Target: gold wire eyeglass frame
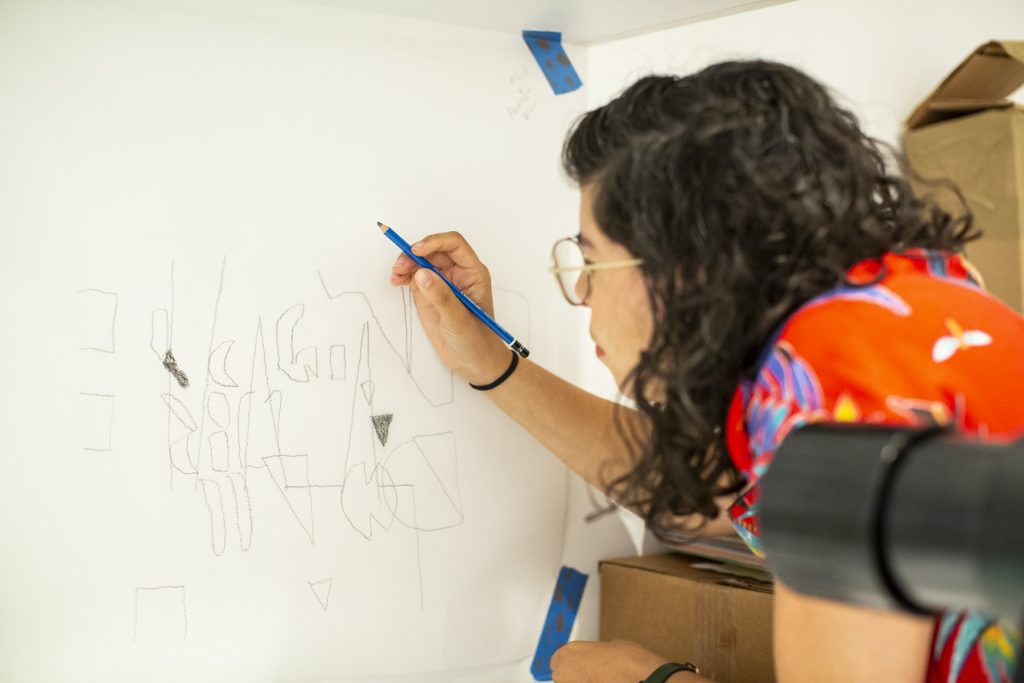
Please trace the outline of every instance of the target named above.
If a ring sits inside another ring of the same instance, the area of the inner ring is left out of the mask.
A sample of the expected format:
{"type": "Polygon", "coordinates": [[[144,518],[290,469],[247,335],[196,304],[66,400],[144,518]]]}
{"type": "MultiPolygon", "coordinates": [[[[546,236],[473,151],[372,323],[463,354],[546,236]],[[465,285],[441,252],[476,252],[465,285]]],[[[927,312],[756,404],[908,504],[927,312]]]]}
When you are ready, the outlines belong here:
{"type": "Polygon", "coordinates": [[[560,266],[556,255],[559,247],[563,243],[572,243],[579,249],[582,257],[582,250],[578,237],[567,237],[556,241],[552,248],[552,266],[549,270],[555,279],[559,289],[568,303],[574,306],[580,306],[585,303],[590,293],[591,281],[589,276],[593,271],[607,270],[638,266],[643,264],[643,259],[636,258],[632,259],[597,263],[587,263],[584,255],[584,264],[579,266],[560,266]],[[574,272],[579,273],[579,277],[585,277],[583,284],[583,297],[577,300],[575,294],[575,286],[571,294],[567,289],[560,275],[574,272]]]}

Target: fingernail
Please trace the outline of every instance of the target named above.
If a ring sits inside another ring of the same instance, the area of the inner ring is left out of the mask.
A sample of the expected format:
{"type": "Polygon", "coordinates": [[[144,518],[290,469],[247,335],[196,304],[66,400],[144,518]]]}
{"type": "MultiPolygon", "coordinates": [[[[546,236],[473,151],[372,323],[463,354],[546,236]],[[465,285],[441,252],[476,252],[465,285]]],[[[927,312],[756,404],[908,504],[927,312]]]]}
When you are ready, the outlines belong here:
{"type": "Polygon", "coordinates": [[[417,283],[420,287],[425,288],[430,287],[433,283],[433,279],[428,271],[421,269],[415,274],[415,278],[417,283]]]}
{"type": "Polygon", "coordinates": [[[402,255],[399,255],[394,263],[395,267],[396,266],[401,263],[402,259],[402,255]]]}
{"type": "Polygon", "coordinates": [[[411,247],[414,251],[422,247],[423,243],[424,242],[420,241],[415,243],[411,247]]]}

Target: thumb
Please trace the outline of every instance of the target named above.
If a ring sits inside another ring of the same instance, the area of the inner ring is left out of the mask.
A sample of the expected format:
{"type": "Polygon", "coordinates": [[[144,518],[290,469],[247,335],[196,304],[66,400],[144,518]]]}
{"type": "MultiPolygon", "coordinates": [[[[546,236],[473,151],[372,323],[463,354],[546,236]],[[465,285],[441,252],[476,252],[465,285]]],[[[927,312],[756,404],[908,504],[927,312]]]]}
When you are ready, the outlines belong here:
{"type": "Polygon", "coordinates": [[[450,323],[456,318],[468,313],[442,279],[435,273],[425,268],[420,268],[415,274],[413,279],[421,295],[435,307],[442,319],[450,323]]]}

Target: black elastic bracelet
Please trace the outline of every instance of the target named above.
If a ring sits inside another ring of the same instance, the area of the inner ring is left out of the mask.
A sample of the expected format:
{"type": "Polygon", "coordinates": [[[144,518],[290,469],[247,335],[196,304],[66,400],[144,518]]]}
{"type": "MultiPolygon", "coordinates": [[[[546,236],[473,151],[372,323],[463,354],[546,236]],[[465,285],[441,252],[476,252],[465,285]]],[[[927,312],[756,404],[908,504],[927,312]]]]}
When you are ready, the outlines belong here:
{"type": "Polygon", "coordinates": [[[644,680],[639,683],[663,683],[670,677],[676,673],[685,672],[700,673],[697,667],[689,661],[682,663],[671,662],[661,665],[649,676],[644,680]]]}
{"type": "Polygon", "coordinates": [[[504,373],[491,383],[483,385],[477,385],[470,383],[469,386],[474,389],[480,391],[488,391],[500,385],[511,375],[518,365],[519,357],[515,351],[511,352],[512,358],[510,365],[504,373]]]}

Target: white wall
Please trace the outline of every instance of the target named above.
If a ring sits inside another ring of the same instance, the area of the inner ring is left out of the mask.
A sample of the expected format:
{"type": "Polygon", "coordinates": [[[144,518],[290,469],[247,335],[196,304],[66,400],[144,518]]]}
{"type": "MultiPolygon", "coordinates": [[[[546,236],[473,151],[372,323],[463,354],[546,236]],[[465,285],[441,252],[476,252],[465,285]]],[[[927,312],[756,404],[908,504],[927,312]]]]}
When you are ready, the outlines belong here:
{"type": "MultiPolygon", "coordinates": [[[[587,102],[590,109],[604,103],[641,76],[652,73],[691,73],[719,60],[761,58],[776,60],[800,67],[832,88],[842,102],[859,116],[868,134],[896,144],[903,120],[946,74],[977,46],[991,39],[1024,38],[1024,3],[1019,0],[985,0],[981,2],[906,0],[798,0],[788,3],[590,47],[586,52],[588,68],[587,102]]],[[[634,517],[624,512],[591,526],[580,521],[589,509],[584,486],[576,478],[572,485],[566,556],[593,574],[578,622],[578,638],[597,637],[597,558],[630,553],[631,541],[640,537],[634,517]]],[[[616,391],[607,371],[594,357],[592,341],[586,337],[580,340],[583,387],[611,398],[616,391]]]]}

